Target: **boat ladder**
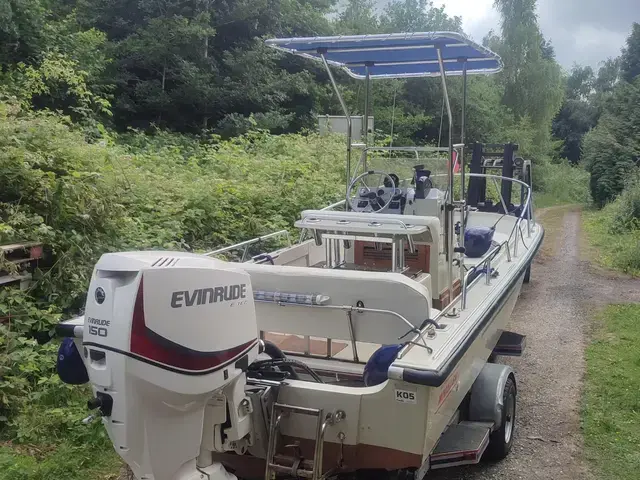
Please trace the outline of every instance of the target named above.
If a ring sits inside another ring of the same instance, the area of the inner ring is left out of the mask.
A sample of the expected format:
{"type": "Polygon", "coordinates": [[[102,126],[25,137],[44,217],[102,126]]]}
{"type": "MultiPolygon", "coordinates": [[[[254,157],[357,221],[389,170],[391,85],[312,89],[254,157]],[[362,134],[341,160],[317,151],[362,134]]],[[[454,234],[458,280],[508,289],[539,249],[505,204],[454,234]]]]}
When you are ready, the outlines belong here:
{"type": "Polygon", "coordinates": [[[338,423],[346,417],[345,412],[341,410],[331,413],[324,414],[324,410],[277,403],[273,407],[270,424],[265,474],[265,480],[273,480],[277,474],[284,474],[295,478],[299,477],[315,480],[321,480],[322,476],[324,436],[328,426],[338,423]],[[277,448],[277,443],[283,418],[291,416],[292,414],[316,417],[316,427],[314,457],[310,459],[304,459],[300,453],[298,445],[289,445],[288,447],[294,448],[294,456],[276,454],[277,448]]]}

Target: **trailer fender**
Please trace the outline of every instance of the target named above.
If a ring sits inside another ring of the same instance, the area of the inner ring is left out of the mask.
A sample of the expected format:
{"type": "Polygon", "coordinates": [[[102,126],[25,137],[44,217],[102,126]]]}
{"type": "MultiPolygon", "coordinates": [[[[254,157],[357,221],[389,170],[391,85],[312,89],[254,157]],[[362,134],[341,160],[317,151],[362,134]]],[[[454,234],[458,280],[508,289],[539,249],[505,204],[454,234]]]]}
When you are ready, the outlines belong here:
{"type": "Polygon", "coordinates": [[[470,393],[469,410],[469,420],[480,422],[493,422],[493,429],[494,431],[500,428],[502,423],[503,397],[504,388],[508,378],[512,377],[515,385],[515,375],[511,367],[499,364],[487,363],[485,365],[472,386],[470,393]]]}

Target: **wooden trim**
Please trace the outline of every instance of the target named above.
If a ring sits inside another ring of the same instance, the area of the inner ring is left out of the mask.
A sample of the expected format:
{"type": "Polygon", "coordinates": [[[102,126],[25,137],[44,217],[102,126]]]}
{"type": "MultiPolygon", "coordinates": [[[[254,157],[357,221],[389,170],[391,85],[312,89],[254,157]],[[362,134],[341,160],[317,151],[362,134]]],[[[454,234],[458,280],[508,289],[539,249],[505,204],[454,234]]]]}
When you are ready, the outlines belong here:
{"type": "Polygon", "coordinates": [[[461,283],[459,279],[454,282],[453,289],[453,295],[450,299],[449,292],[449,287],[441,292],[439,298],[433,300],[433,307],[439,310],[443,309],[454,299],[460,294],[461,290],[461,283]]]}
{"type": "MultiPolygon", "coordinates": [[[[392,247],[388,244],[383,244],[382,250],[375,250],[375,242],[354,241],[354,264],[380,269],[390,270],[392,263],[392,247]]],[[[430,245],[426,244],[416,244],[414,253],[410,252],[408,246],[405,247],[405,264],[413,272],[421,271],[425,273],[430,273],[430,245]]]]}
{"type": "MultiPolygon", "coordinates": [[[[410,468],[419,468],[422,464],[422,455],[399,450],[367,444],[345,445],[342,449],[339,443],[325,441],[323,448],[323,474],[334,468],[339,472],[349,472],[366,469],[395,470],[410,468]],[[344,457],[342,468],[338,468],[338,461],[342,451],[344,457]]],[[[265,459],[247,455],[239,456],[231,453],[219,454],[214,452],[214,459],[221,462],[238,476],[242,478],[264,478],[265,468],[265,459]]],[[[315,440],[305,439],[283,436],[278,445],[289,445],[298,444],[302,457],[309,460],[313,458],[315,445],[315,440]]],[[[290,456],[294,453],[291,447],[278,453],[290,456]]]]}

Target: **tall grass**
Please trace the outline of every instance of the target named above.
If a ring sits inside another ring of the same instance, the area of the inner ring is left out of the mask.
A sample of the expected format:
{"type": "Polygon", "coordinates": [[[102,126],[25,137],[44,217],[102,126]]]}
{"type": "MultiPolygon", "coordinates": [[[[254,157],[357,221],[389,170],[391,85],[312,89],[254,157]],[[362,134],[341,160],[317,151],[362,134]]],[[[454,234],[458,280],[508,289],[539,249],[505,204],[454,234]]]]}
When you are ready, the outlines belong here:
{"type": "Polygon", "coordinates": [[[598,478],[605,480],[626,480],[637,479],[640,468],[640,364],[638,350],[640,339],[640,305],[611,305],[598,316],[594,342],[586,349],[586,359],[587,367],[582,415],[587,457],[593,462],[598,478]]]}
{"type": "Polygon", "coordinates": [[[634,172],[628,179],[626,187],[614,202],[607,204],[602,210],[587,212],[585,216],[584,226],[591,244],[597,248],[599,253],[596,259],[601,265],[618,270],[636,276],[640,276],[640,172],[634,172]]]}
{"type": "Polygon", "coordinates": [[[565,162],[561,163],[550,163],[533,167],[534,185],[539,186],[534,193],[535,206],[540,208],[564,204],[589,204],[591,200],[589,189],[589,175],[586,170],[578,166],[573,166],[565,162]]]}

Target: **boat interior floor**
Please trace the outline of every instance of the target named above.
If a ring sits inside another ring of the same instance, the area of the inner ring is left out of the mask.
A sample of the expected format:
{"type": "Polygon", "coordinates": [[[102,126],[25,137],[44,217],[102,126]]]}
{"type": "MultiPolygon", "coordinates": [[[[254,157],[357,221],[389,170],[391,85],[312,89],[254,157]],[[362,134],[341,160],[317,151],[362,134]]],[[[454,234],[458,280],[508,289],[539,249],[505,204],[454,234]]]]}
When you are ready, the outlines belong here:
{"type": "Polygon", "coordinates": [[[381,345],[377,344],[356,341],[356,347],[358,355],[358,361],[354,361],[352,342],[339,340],[329,340],[325,338],[307,337],[292,334],[270,333],[264,333],[264,339],[274,343],[290,357],[302,362],[322,376],[335,377],[338,382],[344,377],[361,379],[366,362],[381,345]]]}

